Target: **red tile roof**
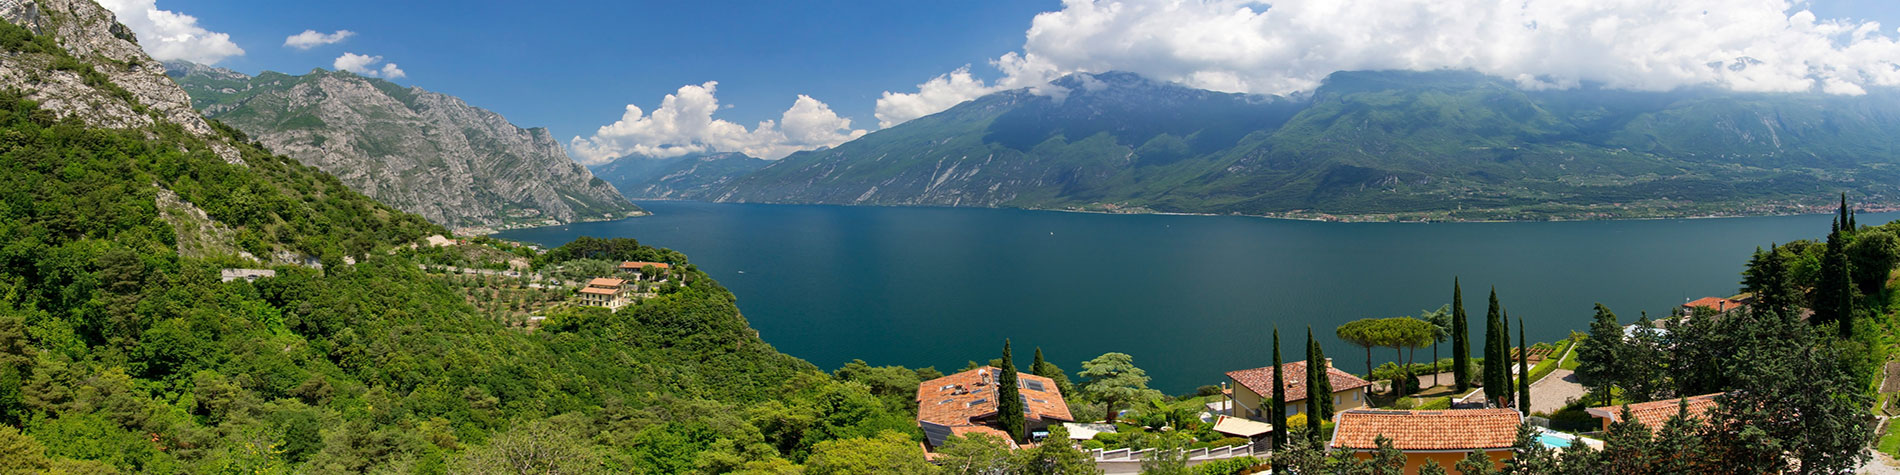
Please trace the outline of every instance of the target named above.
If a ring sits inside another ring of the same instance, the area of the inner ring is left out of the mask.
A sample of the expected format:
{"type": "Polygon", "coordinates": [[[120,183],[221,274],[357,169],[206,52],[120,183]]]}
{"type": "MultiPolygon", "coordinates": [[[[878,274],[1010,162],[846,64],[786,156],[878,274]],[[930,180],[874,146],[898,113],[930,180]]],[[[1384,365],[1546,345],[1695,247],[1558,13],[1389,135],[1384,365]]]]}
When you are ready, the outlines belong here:
{"type": "MultiPolygon", "coordinates": [[[[987,366],[919,383],[917,395],[919,404],[918,421],[951,427],[985,425],[983,419],[992,418],[998,410],[996,386],[993,381],[1000,369],[987,366]]],[[[1062,421],[1073,421],[1073,417],[1053,380],[1031,374],[1018,372],[1020,392],[1027,400],[1028,420],[1048,419],[1062,421]],[[1039,391],[1030,386],[1028,382],[1039,382],[1043,389],[1039,391]]]]}
{"type": "Polygon", "coordinates": [[[1705,297],[1686,303],[1681,306],[1686,309],[1691,309],[1699,307],[1704,307],[1713,309],[1719,312],[1725,312],[1733,310],[1745,304],[1739,301],[1716,297],[1705,297]]]}
{"type": "Polygon", "coordinates": [[[1382,435],[1392,441],[1395,448],[1404,451],[1467,451],[1473,449],[1495,449],[1512,447],[1515,443],[1517,429],[1522,420],[1518,412],[1511,409],[1483,409],[1415,411],[1372,410],[1356,409],[1342,412],[1335,416],[1336,425],[1331,447],[1350,449],[1376,449],[1376,438],[1382,435]]]}
{"type": "MultiPolygon", "coordinates": [[[[1717,405],[1715,398],[1724,393],[1715,393],[1684,398],[1670,399],[1628,405],[1635,419],[1649,428],[1652,432],[1658,431],[1667,420],[1677,414],[1683,401],[1687,402],[1689,416],[1693,418],[1706,418],[1706,414],[1717,405]]],[[[1620,421],[1623,406],[1592,407],[1586,411],[1594,416],[1613,422],[1620,421]]]]}
{"type": "MultiPolygon", "coordinates": [[[[1273,373],[1271,366],[1251,369],[1231,371],[1225,375],[1263,397],[1271,397],[1273,373]]],[[[1306,361],[1297,361],[1283,364],[1283,371],[1287,379],[1285,383],[1285,393],[1288,403],[1307,399],[1307,389],[1305,381],[1306,361]]],[[[1328,367],[1328,374],[1333,391],[1336,393],[1370,385],[1372,383],[1333,367],[1328,367]]]]}
{"type": "Polygon", "coordinates": [[[670,265],[666,263],[635,261],[628,261],[620,264],[619,268],[623,270],[635,270],[650,266],[662,269],[669,269],[670,265]]]}
{"type": "Polygon", "coordinates": [[[580,290],[580,293],[588,294],[607,295],[613,295],[617,293],[617,291],[613,289],[594,287],[588,287],[580,290]]]}
{"type": "Polygon", "coordinates": [[[617,288],[623,285],[626,281],[621,279],[607,278],[594,278],[589,281],[587,285],[589,287],[617,288]]]}

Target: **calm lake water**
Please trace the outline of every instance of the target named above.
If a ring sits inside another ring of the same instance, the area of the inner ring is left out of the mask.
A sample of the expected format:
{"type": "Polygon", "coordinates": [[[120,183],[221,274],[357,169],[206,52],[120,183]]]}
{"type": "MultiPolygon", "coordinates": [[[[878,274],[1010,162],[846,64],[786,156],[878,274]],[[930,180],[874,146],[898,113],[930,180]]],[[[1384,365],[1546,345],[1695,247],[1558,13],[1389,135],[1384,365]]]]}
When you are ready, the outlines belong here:
{"type": "MultiPolygon", "coordinates": [[[[1450,302],[1453,276],[1461,277],[1474,338],[1482,338],[1487,291],[1494,285],[1511,316],[1525,320],[1532,341],[1553,341],[1587,327],[1595,303],[1602,302],[1630,322],[1643,310],[1659,315],[1693,297],[1735,294],[1743,264],[1757,245],[1825,236],[1829,215],[1683,220],[1438,224],[1343,224],[1228,217],[1081,214],[1022,210],[729,204],[660,201],[637,203],[655,216],[500,233],[498,237],[555,246],[582,235],[636,238],[644,244],[675,248],[736,293],[745,316],[777,348],[831,370],[855,358],[877,365],[934,366],[947,372],[1000,354],[1003,338],[1013,338],[1019,366],[1027,365],[1036,347],[1061,368],[1079,372],[1080,362],[1106,352],[1128,352],[1153,378],[1151,386],[1174,394],[1221,381],[1225,371],[1263,366],[1271,362],[1270,330],[1279,325],[1287,358],[1299,359],[1308,325],[1340,367],[1363,372],[1366,353],[1332,337],[1335,326],[1358,318],[1414,315],[1450,302]]],[[[1862,214],[1858,222],[1875,226],[1900,215],[1862,214]]],[[[1394,358],[1392,350],[1374,351],[1374,364],[1394,358]]]]}

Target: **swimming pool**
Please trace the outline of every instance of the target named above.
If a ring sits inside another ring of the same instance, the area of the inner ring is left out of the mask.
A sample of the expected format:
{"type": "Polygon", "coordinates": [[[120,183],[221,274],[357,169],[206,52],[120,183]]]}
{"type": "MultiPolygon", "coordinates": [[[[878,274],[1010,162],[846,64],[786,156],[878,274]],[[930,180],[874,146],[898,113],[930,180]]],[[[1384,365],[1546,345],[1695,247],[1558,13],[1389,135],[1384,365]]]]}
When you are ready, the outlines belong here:
{"type": "Polygon", "coordinates": [[[1561,449],[1569,447],[1573,442],[1571,438],[1559,436],[1549,433],[1543,433],[1538,436],[1539,441],[1545,446],[1556,449],[1561,449]]]}

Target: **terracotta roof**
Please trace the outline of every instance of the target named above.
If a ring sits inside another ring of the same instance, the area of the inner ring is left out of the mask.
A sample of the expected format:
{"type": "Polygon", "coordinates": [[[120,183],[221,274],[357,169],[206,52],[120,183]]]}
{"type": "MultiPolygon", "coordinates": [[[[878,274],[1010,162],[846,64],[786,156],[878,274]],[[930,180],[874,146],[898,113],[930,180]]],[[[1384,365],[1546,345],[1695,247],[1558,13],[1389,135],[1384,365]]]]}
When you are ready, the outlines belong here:
{"type": "Polygon", "coordinates": [[[607,278],[594,278],[589,281],[587,285],[590,287],[612,287],[616,288],[622,286],[626,281],[621,279],[607,278]]]}
{"type": "MultiPolygon", "coordinates": [[[[1264,397],[1271,397],[1273,373],[1271,366],[1251,369],[1226,372],[1231,379],[1264,397]]],[[[1305,381],[1306,361],[1297,361],[1283,364],[1283,370],[1288,381],[1285,382],[1285,393],[1288,403],[1307,399],[1307,389],[1305,381]]],[[[1371,385],[1368,381],[1333,367],[1328,367],[1328,374],[1332,388],[1335,393],[1371,385]]]]}
{"type": "MultiPolygon", "coordinates": [[[[1635,419],[1649,428],[1652,432],[1658,431],[1667,420],[1679,412],[1680,401],[1687,401],[1689,416],[1695,418],[1705,418],[1707,413],[1717,405],[1715,398],[1724,393],[1715,393],[1684,398],[1670,399],[1628,405],[1635,419]]],[[[1623,406],[1604,406],[1591,408],[1586,411],[1596,417],[1606,419],[1612,422],[1620,421],[1623,406]]]]}
{"type": "MultiPolygon", "coordinates": [[[[919,404],[918,421],[951,427],[984,425],[986,419],[993,418],[998,408],[996,386],[993,381],[1000,369],[987,366],[919,383],[917,395],[919,404]]],[[[1020,394],[1027,400],[1028,420],[1049,419],[1059,421],[1074,421],[1070,411],[1053,380],[1019,371],[1020,394]],[[1039,384],[1042,390],[1034,389],[1039,384]]]]}
{"type": "Polygon", "coordinates": [[[1739,301],[1716,297],[1705,297],[1683,304],[1682,308],[1691,309],[1699,307],[1707,307],[1722,312],[1731,311],[1745,304],[1739,301]]]}
{"type": "Polygon", "coordinates": [[[1408,451],[1419,451],[1489,449],[1506,448],[1514,445],[1518,426],[1522,420],[1518,412],[1511,409],[1478,409],[1421,411],[1368,410],[1356,409],[1342,412],[1335,416],[1336,427],[1330,447],[1353,449],[1376,449],[1376,438],[1382,435],[1392,440],[1396,449],[1408,451]]]}
{"type": "Polygon", "coordinates": [[[612,289],[593,287],[588,287],[580,290],[580,293],[588,294],[607,295],[613,295],[617,293],[617,290],[612,289]]]}
{"type": "Polygon", "coordinates": [[[670,265],[666,263],[635,261],[628,261],[620,264],[619,268],[624,270],[637,269],[650,266],[662,269],[669,269],[670,265]]]}

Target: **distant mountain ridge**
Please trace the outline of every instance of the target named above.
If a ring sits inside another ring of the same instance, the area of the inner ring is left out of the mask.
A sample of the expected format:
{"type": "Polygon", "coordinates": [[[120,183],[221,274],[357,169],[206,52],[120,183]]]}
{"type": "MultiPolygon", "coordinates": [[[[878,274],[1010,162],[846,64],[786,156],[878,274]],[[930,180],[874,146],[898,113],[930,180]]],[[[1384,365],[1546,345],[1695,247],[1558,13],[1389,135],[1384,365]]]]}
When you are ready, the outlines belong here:
{"type": "Polygon", "coordinates": [[[1016,90],[987,95],[830,149],[798,153],[720,185],[671,197],[738,202],[977,206],[1136,212],[1145,211],[1371,219],[1522,219],[1636,217],[1781,213],[1826,205],[1816,198],[1844,190],[1871,204],[1900,204],[1900,93],[1882,88],[1863,96],[1745,93],[1710,90],[1642,92],[1594,89],[1527,91],[1504,79],[1457,71],[1411,72],[1337,72],[1310,94],[1282,97],[1221,93],[1154,81],[1129,73],[1076,74],[1054,81],[1055,94],[1016,90]]]}
{"type": "Polygon", "coordinates": [[[480,228],[557,224],[585,220],[611,219],[645,214],[611,186],[569,158],[559,142],[544,128],[519,128],[494,112],[469,105],[455,97],[341,71],[314,70],[302,77],[267,71],[255,77],[229,70],[182,62],[167,63],[167,74],[181,85],[205,116],[230,124],[273,149],[337,176],[346,184],[378,200],[445,225],[480,228]]]}
{"type": "Polygon", "coordinates": [[[733,180],[768,166],[772,162],[736,152],[695,154],[666,158],[652,158],[641,156],[628,156],[590,167],[594,174],[614,186],[626,196],[635,199],[669,199],[704,195],[710,190],[727,184],[733,180]]]}

